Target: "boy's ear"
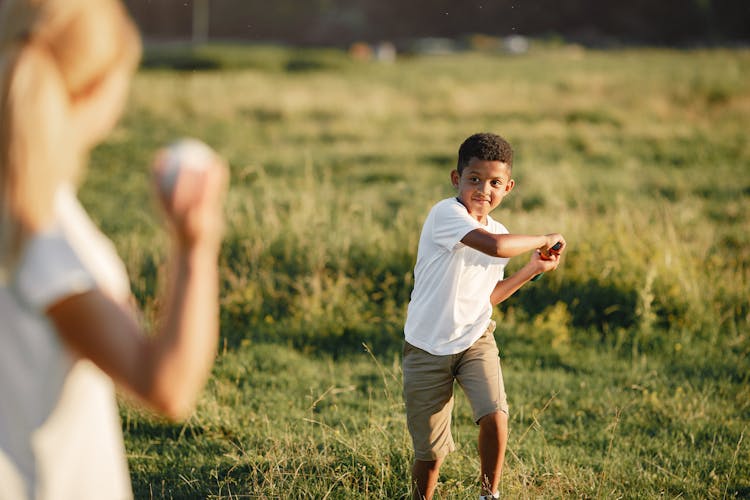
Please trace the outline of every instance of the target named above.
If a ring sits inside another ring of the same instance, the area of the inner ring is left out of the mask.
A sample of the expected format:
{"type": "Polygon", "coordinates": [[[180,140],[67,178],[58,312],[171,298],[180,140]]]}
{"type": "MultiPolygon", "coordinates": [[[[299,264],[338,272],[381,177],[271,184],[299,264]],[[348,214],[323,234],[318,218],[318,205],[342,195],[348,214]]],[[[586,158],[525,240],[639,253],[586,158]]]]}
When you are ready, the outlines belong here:
{"type": "Polygon", "coordinates": [[[515,185],[515,183],[514,179],[510,179],[506,185],[505,192],[506,190],[506,194],[510,192],[511,192],[515,185]]]}
{"type": "Polygon", "coordinates": [[[457,188],[459,183],[460,177],[460,175],[456,169],[455,169],[451,171],[451,179],[452,185],[456,188],[457,188]]]}

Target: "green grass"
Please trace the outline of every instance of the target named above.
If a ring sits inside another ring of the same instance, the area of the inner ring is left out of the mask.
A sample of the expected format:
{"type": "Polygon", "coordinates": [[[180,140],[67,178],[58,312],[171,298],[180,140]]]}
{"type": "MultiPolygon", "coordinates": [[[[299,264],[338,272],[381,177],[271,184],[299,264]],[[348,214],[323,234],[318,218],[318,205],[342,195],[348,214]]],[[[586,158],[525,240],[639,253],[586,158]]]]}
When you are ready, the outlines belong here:
{"type": "MultiPolygon", "coordinates": [[[[449,177],[459,143],[472,132],[490,129],[507,137],[516,148],[516,189],[493,215],[514,232],[563,232],[570,244],[561,269],[524,288],[496,310],[497,332],[511,408],[511,432],[502,489],[508,498],[740,498],[750,496],[749,284],[750,242],[750,52],[743,50],[672,51],[660,50],[588,51],[574,47],[537,49],[522,57],[470,53],[444,57],[405,58],[392,65],[348,61],[342,54],[269,47],[221,47],[201,48],[213,71],[170,71],[153,62],[136,77],[126,117],[109,140],[94,151],[82,198],[104,230],[113,238],[131,273],[134,291],[150,319],[166,242],[150,201],[146,166],[154,149],[177,136],[201,136],[229,159],[233,180],[227,201],[228,229],[221,259],[221,343],[216,368],[194,416],[183,425],[169,424],[124,402],[121,408],[134,489],[138,498],[349,498],[398,498],[406,495],[411,453],[401,401],[400,346],[420,226],[432,203],[452,194],[449,177]]],[[[471,498],[477,494],[476,430],[461,394],[453,418],[458,448],[443,467],[439,498],[471,498]]]]}

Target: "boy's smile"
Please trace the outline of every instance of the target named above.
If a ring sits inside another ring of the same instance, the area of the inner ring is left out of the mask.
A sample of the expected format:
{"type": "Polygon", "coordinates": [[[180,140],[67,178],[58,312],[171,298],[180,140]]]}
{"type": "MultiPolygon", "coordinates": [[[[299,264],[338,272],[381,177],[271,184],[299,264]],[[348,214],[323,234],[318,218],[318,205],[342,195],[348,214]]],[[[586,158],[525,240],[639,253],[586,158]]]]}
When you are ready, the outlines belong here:
{"type": "Polygon", "coordinates": [[[480,160],[476,158],[472,158],[459,176],[458,170],[451,171],[451,181],[458,191],[457,198],[466,208],[470,215],[481,223],[486,224],[486,216],[499,205],[502,200],[512,189],[515,181],[511,178],[511,170],[507,163],[499,161],[480,160]]]}

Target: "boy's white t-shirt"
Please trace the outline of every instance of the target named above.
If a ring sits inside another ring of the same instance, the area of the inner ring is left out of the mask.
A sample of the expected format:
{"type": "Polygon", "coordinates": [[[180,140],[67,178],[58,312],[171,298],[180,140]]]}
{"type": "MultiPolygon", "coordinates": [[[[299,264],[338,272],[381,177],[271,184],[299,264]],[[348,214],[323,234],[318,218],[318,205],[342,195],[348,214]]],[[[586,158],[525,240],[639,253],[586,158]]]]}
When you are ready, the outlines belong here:
{"type": "Polygon", "coordinates": [[[57,222],[54,228],[32,237],[25,246],[17,268],[0,282],[0,499],[128,499],[132,496],[113,382],[91,362],[80,358],[64,346],[44,312],[50,306],[67,297],[97,288],[123,304],[130,296],[127,273],[111,242],[99,232],[80,205],[71,187],[63,187],[55,199],[57,222]]]}
{"type": "Polygon", "coordinates": [[[492,310],[490,296],[498,281],[503,279],[505,267],[509,259],[490,256],[461,243],[461,239],[471,231],[480,228],[494,234],[507,234],[508,230],[500,223],[488,216],[486,226],[470,216],[466,208],[455,198],[441,200],[432,208],[423,225],[414,272],[415,283],[408,309],[404,330],[406,342],[435,355],[447,355],[456,354],[469,348],[485,331],[491,318],[492,310]]]}

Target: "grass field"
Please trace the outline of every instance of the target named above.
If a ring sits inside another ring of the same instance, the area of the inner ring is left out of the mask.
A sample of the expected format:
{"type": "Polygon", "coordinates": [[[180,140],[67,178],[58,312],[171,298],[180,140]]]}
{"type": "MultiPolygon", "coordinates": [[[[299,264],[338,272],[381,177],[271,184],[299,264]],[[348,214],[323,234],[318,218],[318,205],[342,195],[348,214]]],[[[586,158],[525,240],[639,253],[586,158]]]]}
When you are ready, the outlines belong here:
{"type": "MultiPolygon", "coordinates": [[[[437,57],[406,57],[391,65],[351,61],[335,51],[300,51],[275,47],[216,47],[192,56],[212,63],[213,71],[176,71],[160,68],[153,53],[135,80],[128,112],[111,139],[94,151],[82,199],[123,255],[148,322],[152,315],[167,241],[149,199],[147,165],[154,148],[180,135],[200,136],[224,154],[231,164],[232,183],[227,202],[228,227],[221,260],[221,338],[215,371],[194,415],[185,424],[170,424],[123,401],[121,409],[134,490],[138,498],[401,498],[406,496],[411,454],[401,398],[400,347],[420,227],[432,203],[453,193],[448,179],[459,143],[473,131],[497,131],[514,145],[516,189],[493,215],[516,233],[562,232],[570,245],[562,266],[496,308],[497,332],[511,411],[509,446],[501,489],[506,498],[750,498],[750,141],[750,52],[746,50],[628,50],[601,52],[566,46],[535,49],[523,56],[471,53],[437,57]]],[[[478,487],[477,431],[460,390],[453,420],[458,449],[443,466],[438,498],[476,498],[478,487]]],[[[511,271],[524,264],[521,256],[511,262],[511,271]]]]}

